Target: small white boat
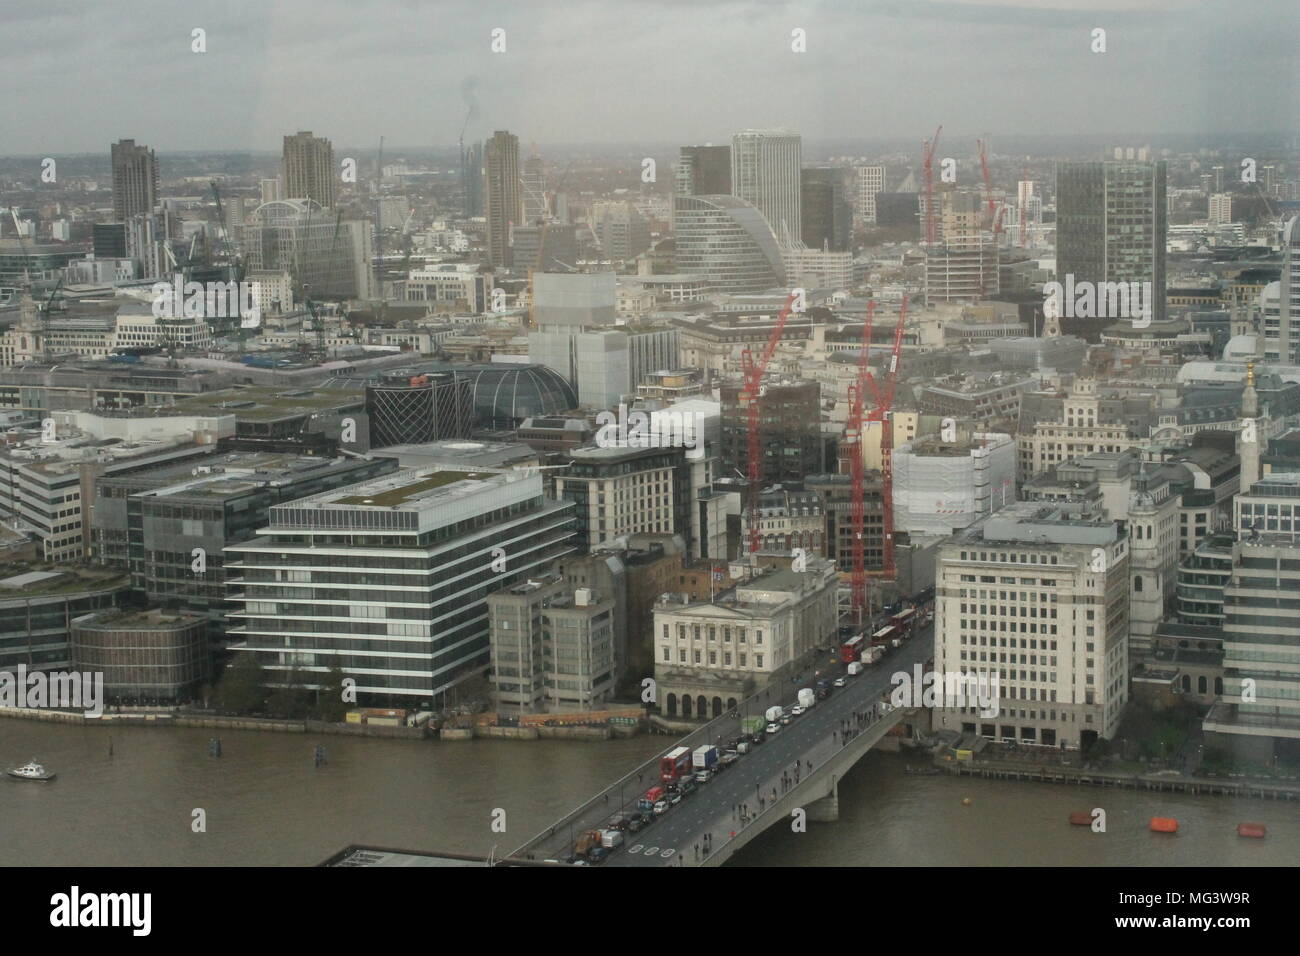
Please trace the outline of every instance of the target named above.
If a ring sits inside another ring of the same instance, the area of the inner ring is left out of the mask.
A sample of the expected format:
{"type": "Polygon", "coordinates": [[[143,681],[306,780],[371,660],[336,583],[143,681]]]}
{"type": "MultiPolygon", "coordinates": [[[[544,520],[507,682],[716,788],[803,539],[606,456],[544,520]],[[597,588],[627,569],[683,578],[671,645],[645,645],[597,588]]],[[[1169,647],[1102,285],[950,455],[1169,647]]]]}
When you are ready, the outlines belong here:
{"type": "Polygon", "coordinates": [[[21,779],[44,781],[55,779],[56,774],[48,772],[34,760],[22,766],[8,771],[9,776],[21,779]]]}

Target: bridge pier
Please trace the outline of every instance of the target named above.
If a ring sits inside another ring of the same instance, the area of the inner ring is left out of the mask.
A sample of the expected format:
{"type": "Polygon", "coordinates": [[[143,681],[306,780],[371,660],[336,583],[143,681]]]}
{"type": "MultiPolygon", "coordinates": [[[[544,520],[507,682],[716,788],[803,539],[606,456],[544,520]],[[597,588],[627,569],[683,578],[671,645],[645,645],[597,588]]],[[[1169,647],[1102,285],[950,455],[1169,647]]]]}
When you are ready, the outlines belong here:
{"type": "Polygon", "coordinates": [[[812,802],[805,808],[808,821],[823,823],[836,822],[839,818],[838,795],[838,783],[837,776],[832,775],[830,790],[829,794],[812,802]]]}

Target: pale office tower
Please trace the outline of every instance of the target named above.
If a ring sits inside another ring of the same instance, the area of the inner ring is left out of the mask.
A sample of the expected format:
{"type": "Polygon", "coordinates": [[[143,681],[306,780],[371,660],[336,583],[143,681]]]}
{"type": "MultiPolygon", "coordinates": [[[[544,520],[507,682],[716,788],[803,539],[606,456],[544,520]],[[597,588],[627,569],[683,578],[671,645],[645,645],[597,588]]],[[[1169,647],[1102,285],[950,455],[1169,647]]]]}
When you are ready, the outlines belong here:
{"type": "Polygon", "coordinates": [[[1209,196],[1208,207],[1208,220],[1211,225],[1219,225],[1228,223],[1232,221],[1232,195],[1228,193],[1216,193],[1209,196]]]}
{"type": "Polygon", "coordinates": [[[1129,577],[1128,540],[1114,522],[1083,513],[1078,506],[1024,502],[1011,505],[961,532],[939,548],[936,575],[935,672],[998,675],[997,716],[986,716],[976,701],[935,709],[935,728],[1068,750],[1090,747],[1098,738],[1111,739],[1118,728],[1128,689],[1129,577]]]}
{"type": "Polygon", "coordinates": [[[881,165],[857,167],[857,213],[862,224],[874,225],[877,221],[876,202],[877,194],[886,191],[886,174],[885,167],[881,165]]]}
{"type": "Polygon", "coordinates": [[[801,138],[799,134],[783,130],[749,130],[733,134],[731,156],[732,195],[751,203],[766,219],[776,236],[786,242],[797,240],[802,234],[800,202],[801,178],[801,138]]]}
{"type": "Polygon", "coordinates": [[[112,191],[114,218],[118,221],[125,221],[134,215],[152,213],[158,202],[159,180],[159,166],[153,150],[144,146],[137,146],[133,139],[125,139],[111,145],[111,158],[113,187],[112,191]]]}
{"type": "Polygon", "coordinates": [[[521,179],[521,197],[523,209],[522,224],[533,225],[547,218],[549,212],[545,195],[545,174],[542,159],[535,154],[524,161],[521,179]]]}
{"type": "Polygon", "coordinates": [[[523,212],[521,198],[518,138],[506,131],[496,131],[484,145],[484,205],[487,222],[487,255],[489,264],[499,268],[511,265],[510,232],[512,225],[521,224],[523,212]]]}
{"type": "Polygon", "coordinates": [[[138,264],[140,278],[156,278],[170,273],[171,266],[164,250],[164,245],[167,235],[167,215],[163,213],[142,213],[129,217],[125,224],[127,255],[138,264]]]}
{"type": "Polygon", "coordinates": [[[538,327],[561,326],[584,328],[615,325],[616,320],[616,297],[617,279],[613,273],[574,274],[538,273],[533,279],[533,320],[538,327]]]}
{"type": "Polygon", "coordinates": [[[528,354],[530,362],[548,367],[564,378],[573,388],[581,405],[595,409],[608,409],[633,396],[639,383],[652,373],[679,365],[679,330],[671,328],[630,327],[585,329],[569,326],[543,326],[528,333],[528,354]]]}
{"type": "Polygon", "coordinates": [[[222,205],[224,216],[222,227],[224,231],[224,238],[233,243],[238,242],[242,235],[245,213],[245,199],[233,197],[224,201],[222,205]]]}
{"type": "Polygon", "coordinates": [[[260,181],[261,197],[261,202],[265,203],[277,201],[283,198],[280,178],[266,179],[260,181]]]}
{"type": "Polygon", "coordinates": [[[1300,364],[1300,225],[1300,217],[1292,217],[1284,226],[1282,238],[1282,267],[1279,285],[1279,304],[1278,348],[1283,364],[1300,364]]]}
{"type": "Polygon", "coordinates": [[[1016,446],[1010,434],[957,432],[947,441],[933,436],[905,443],[893,453],[895,526],[899,532],[946,537],[1015,500],[1016,446]]]}
{"type": "Polygon", "coordinates": [[[541,327],[528,333],[528,358],[531,363],[545,366],[563,377],[573,388],[581,405],[593,409],[609,409],[620,403],[632,390],[630,358],[626,333],[615,329],[560,327],[541,327]]]}
{"type": "Polygon", "coordinates": [[[335,204],[334,155],[331,142],[327,139],[313,136],[310,131],[301,131],[294,135],[283,137],[282,176],[286,198],[293,199],[311,199],[327,209],[335,204]]]}
{"type": "Polygon", "coordinates": [[[847,290],[854,287],[853,270],[853,254],[847,251],[837,252],[808,247],[800,243],[793,246],[784,247],[781,251],[787,279],[791,286],[840,290],[847,290]]]}
{"type": "Polygon", "coordinates": [[[489,595],[487,602],[490,622],[491,677],[498,710],[516,714],[533,713],[579,712],[598,708],[613,697],[616,673],[614,624],[616,603],[613,597],[586,587],[572,588],[558,573],[547,573],[489,595]]]}
{"type": "Polygon", "coordinates": [[[593,202],[590,215],[592,227],[605,257],[616,260],[632,259],[650,247],[651,241],[649,224],[633,203],[626,201],[593,202]]]}

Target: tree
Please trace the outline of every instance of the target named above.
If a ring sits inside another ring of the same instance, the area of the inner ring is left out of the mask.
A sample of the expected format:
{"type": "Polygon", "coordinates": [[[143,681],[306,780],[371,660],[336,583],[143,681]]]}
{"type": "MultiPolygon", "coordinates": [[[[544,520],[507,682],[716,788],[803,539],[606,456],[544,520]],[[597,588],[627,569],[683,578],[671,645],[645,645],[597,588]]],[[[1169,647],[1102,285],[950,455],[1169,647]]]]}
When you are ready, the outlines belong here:
{"type": "Polygon", "coordinates": [[[260,713],[265,707],[267,694],[264,670],[252,653],[240,653],[224,670],[216,686],[215,697],[219,709],[244,714],[260,713]]]}
{"type": "Polygon", "coordinates": [[[272,688],[266,702],[266,707],[271,716],[289,719],[301,719],[307,715],[310,704],[309,692],[304,686],[296,666],[287,673],[276,675],[278,686],[272,688]]]}
{"type": "Polygon", "coordinates": [[[346,676],[339,666],[335,665],[326,673],[319,692],[319,701],[316,709],[319,719],[330,722],[342,722],[350,706],[343,698],[343,682],[346,676]]]}

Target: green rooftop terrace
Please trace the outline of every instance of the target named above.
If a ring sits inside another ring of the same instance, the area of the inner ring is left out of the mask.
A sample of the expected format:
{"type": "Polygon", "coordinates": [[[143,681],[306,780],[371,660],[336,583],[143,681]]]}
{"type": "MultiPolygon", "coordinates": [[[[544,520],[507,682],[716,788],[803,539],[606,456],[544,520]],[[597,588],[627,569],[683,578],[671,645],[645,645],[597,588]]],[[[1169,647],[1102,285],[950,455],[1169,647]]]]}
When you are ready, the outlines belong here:
{"type": "Polygon", "coordinates": [[[462,480],[487,478],[496,473],[487,472],[440,471],[399,487],[393,487],[369,495],[363,494],[351,495],[333,500],[332,504],[380,507],[392,507],[400,505],[424,493],[462,480]]]}

